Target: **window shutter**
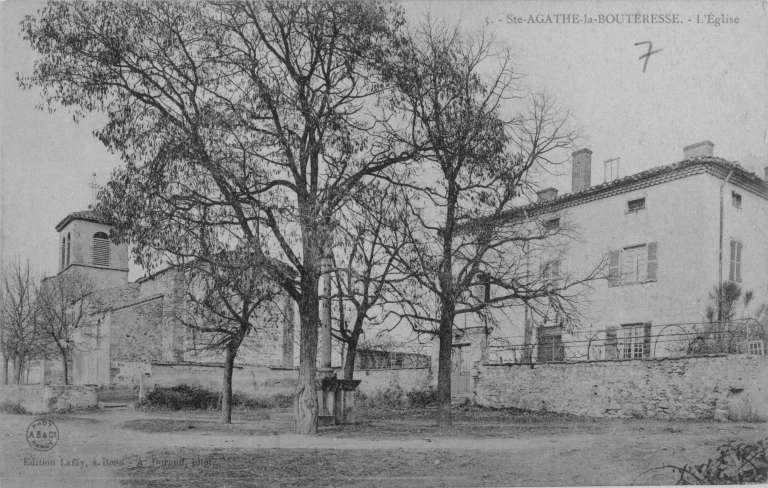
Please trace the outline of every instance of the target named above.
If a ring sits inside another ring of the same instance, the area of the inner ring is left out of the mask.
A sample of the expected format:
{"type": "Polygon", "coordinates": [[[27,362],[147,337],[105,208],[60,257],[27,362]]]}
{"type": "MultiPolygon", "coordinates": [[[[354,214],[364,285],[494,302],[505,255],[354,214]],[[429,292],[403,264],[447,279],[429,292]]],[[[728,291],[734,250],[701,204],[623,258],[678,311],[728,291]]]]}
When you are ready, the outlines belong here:
{"type": "Polygon", "coordinates": [[[92,257],[93,265],[108,267],[110,263],[110,243],[107,235],[100,232],[95,234],[92,240],[93,242],[93,255],[92,257]]]}
{"type": "Polygon", "coordinates": [[[647,275],[646,279],[649,281],[657,281],[657,271],[658,267],[657,260],[657,242],[647,243],[647,275]]]}
{"type": "Polygon", "coordinates": [[[735,243],[736,247],[735,272],[735,281],[741,282],[741,268],[742,248],[744,246],[740,243],[735,243]]]}
{"type": "Polygon", "coordinates": [[[644,325],[643,351],[643,358],[651,358],[651,322],[645,322],[644,325]]]}
{"type": "Polygon", "coordinates": [[[620,281],[620,250],[610,251],[609,268],[609,273],[608,278],[609,286],[615,286],[619,285],[620,281]]]}
{"type": "Polygon", "coordinates": [[[735,276],[735,259],[736,241],[730,241],[730,265],[729,280],[734,282],[735,276]]]}
{"type": "Polygon", "coordinates": [[[611,326],[606,328],[605,352],[605,359],[618,359],[618,350],[617,327],[615,326],[611,326]]]}

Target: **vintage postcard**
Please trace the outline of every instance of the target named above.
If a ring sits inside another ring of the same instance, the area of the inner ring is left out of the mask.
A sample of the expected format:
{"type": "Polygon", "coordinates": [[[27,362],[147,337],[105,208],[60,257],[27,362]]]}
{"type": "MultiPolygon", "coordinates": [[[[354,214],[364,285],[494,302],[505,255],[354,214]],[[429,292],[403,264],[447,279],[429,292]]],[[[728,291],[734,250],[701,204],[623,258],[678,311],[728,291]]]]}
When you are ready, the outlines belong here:
{"type": "Polygon", "coordinates": [[[0,486],[4,487],[464,487],[725,484],[768,483],[768,1],[306,1],[7,0],[0,2],[1,61],[0,130],[0,486]]]}

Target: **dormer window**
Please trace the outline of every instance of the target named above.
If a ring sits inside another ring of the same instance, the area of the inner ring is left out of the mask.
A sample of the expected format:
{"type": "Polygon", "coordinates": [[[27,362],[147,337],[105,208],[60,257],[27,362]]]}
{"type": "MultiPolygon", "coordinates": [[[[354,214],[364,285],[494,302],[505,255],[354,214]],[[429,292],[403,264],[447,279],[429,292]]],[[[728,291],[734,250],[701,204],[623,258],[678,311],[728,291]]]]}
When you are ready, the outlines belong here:
{"type": "Polygon", "coordinates": [[[109,236],[103,232],[99,232],[93,235],[93,266],[101,266],[108,267],[110,263],[110,247],[109,236]]]}
{"type": "Polygon", "coordinates": [[[741,194],[737,193],[736,191],[732,192],[732,204],[735,208],[740,209],[742,208],[742,198],[741,194]]]}
{"type": "Polygon", "coordinates": [[[628,208],[627,212],[637,212],[646,208],[645,203],[645,198],[640,198],[638,199],[631,200],[627,202],[628,208]]]}

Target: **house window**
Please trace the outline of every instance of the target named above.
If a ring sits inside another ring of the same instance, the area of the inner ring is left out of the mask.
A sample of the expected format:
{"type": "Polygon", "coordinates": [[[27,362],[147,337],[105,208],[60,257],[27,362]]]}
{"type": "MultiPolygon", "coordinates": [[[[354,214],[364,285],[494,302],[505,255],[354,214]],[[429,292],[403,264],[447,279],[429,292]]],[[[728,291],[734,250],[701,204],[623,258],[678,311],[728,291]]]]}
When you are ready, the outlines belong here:
{"type": "Polygon", "coordinates": [[[633,283],[646,281],[647,275],[647,247],[644,245],[626,248],[622,251],[622,260],[621,267],[623,283],[633,283]]]}
{"type": "Polygon", "coordinates": [[[551,232],[556,231],[560,228],[560,218],[553,218],[545,222],[545,229],[547,232],[551,232]]]}
{"type": "Polygon", "coordinates": [[[538,350],[537,361],[541,362],[564,361],[564,348],[562,340],[562,327],[555,326],[553,327],[545,327],[539,328],[538,350]]]}
{"type": "Polygon", "coordinates": [[[760,355],[764,355],[764,345],[762,340],[756,340],[754,341],[744,342],[737,344],[737,351],[739,354],[760,355]]]}
{"type": "Polygon", "coordinates": [[[638,199],[631,200],[627,202],[628,208],[628,212],[637,212],[646,208],[645,203],[645,198],[640,198],[638,199]]]}
{"type": "Polygon", "coordinates": [[[93,265],[98,266],[109,266],[110,262],[110,244],[108,235],[103,232],[99,232],[93,235],[93,265]]]}
{"type": "Polygon", "coordinates": [[[643,323],[625,324],[618,328],[614,326],[606,329],[605,354],[605,359],[629,359],[646,358],[651,357],[651,322],[643,323]]]}
{"type": "Polygon", "coordinates": [[[738,209],[742,209],[742,198],[741,194],[737,193],[738,192],[732,192],[732,205],[738,209]]]}
{"type": "Polygon", "coordinates": [[[641,358],[643,357],[644,330],[643,324],[631,324],[627,325],[623,325],[618,331],[618,345],[620,358],[624,359],[641,358]]]}
{"type": "Polygon", "coordinates": [[[741,270],[742,252],[743,244],[737,241],[731,240],[730,245],[730,267],[729,280],[735,282],[741,282],[741,270]]]}
{"type": "Polygon", "coordinates": [[[658,265],[657,258],[657,242],[628,247],[621,250],[611,251],[609,261],[609,273],[608,278],[610,286],[616,286],[625,284],[642,283],[649,281],[656,281],[658,265]]]}
{"type": "Polygon", "coordinates": [[[560,275],[560,261],[556,260],[551,260],[544,263],[541,270],[542,279],[547,282],[551,281],[555,281],[560,275]]]}

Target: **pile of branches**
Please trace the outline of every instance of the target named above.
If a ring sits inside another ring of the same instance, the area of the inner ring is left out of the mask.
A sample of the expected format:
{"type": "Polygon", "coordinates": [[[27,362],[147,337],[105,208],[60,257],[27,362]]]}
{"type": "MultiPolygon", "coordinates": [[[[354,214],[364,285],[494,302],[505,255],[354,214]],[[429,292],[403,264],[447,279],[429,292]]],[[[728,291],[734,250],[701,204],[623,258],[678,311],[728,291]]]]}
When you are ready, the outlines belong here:
{"type": "Polygon", "coordinates": [[[718,458],[710,459],[705,463],[694,465],[687,464],[682,467],[669,465],[653,469],[671,469],[676,478],[679,474],[676,485],[716,485],[737,484],[766,483],[768,479],[768,457],[766,449],[768,445],[768,438],[755,442],[741,442],[731,441],[718,448],[718,458]]]}

